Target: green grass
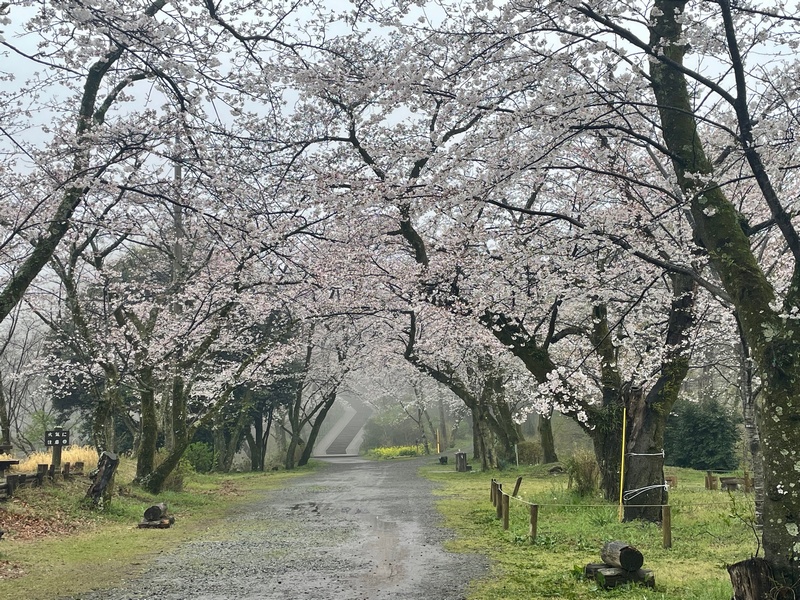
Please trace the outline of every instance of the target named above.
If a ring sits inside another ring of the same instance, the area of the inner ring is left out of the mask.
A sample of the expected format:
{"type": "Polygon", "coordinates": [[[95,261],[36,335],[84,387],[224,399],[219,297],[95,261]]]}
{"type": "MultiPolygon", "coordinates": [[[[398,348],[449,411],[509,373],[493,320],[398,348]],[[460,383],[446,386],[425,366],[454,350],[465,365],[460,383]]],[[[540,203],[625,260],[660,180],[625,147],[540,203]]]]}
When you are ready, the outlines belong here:
{"type": "Polygon", "coordinates": [[[671,549],[662,548],[662,531],[656,523],[619,523],[617,506],[605,502],[599,497],[579,498],[567,490],[567,476],[550,476],[541,468],[522,468],[490,473],[455,473],[451,467],[428,466],[422,473],[440,484],[438,507],[445,517],[446,525],[457,532],[457,539],[449,543],[448,550],[488,554],[491,561],[490,575],[471,584],[469,600],[562,598],[566,599],[619,598],[642,600],[729,600],[733,594],[725,566],[749,557],[756,549],[755,539],[746,521],[752,513],[752,495],[703,490],[703,473],[671,468],[669,474],[678,474],[678,487],[670,491],[673,545],[671,549]],[[599,552],[604,542],[615,539],[623,540],[637,547],[645,557],[644,568],[654,570],[656,589],[630,586],[609,590],[600,590],[595,582],[584,579],[582,569],[586,563],[601,562],[599,552]],[[539,504],[538,534],[534,544],[529,539],[529,506],[513,499],[510,503],[510,528],[505,532],[490,499],[490,481],[493,476],[509,491],[520,474],[523,478],[520,494],[527,502],[539,504]]]}
{"type": "Polygon", "coordinates": [[[153,496],[134,487],[124,486],[124,494],[114,497],[109,509],[100,513],[82,507],[82,499],[88,487],[87,480],[60,483],[37,489],[21,490],[17,499],[0,505],[0,511],[13,511],[42,518],[75,523],[79,533],[50,535],[31,540],[13,539],[13,531],[0,542],[0,559],[15,576],[11,578],[0,577],[0,598],[15,598],[19,600],[50,600],[54,598],[79,595],[87,590],[114,585],[147,570],[157,554],[197,536],[212,537],[226,535],[224,516],[259,492],[279,487],[288,480],[310,472],[315,467],[307,467],[290,472],[227,474],[191,474],[186,476],[184,490],[180,492],[169,491],[153,496]],[[165,530],[136,528],[146,507],[158,502],[166,502],[176,519],[175,526],[165,530]]]}

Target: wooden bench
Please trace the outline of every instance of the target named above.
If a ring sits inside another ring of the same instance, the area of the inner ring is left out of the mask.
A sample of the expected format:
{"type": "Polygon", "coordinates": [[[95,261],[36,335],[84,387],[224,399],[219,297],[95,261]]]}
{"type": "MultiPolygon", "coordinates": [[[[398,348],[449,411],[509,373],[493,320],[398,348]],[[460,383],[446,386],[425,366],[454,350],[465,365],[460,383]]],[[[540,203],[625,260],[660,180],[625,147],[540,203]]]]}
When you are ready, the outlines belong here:
{"type": "Polygon", "coordinates": [[[745,482],[744,478],[734,477],[719,477],[721,491],[737,491],[741,489],[744,490],[745,482]]]}

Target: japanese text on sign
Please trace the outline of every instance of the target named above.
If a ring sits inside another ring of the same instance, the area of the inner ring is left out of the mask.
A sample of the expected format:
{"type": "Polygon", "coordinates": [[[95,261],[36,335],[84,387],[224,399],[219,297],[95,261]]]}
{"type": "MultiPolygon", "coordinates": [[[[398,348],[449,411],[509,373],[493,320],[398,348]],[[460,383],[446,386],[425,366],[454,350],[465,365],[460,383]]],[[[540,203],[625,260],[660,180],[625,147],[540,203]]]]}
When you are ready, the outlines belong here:
{"type": "Polygon", "coordinates": [[[54,430],[45,432],[45,446],[64,446],[69,445],[69,431],[65,430],[54,430]]]}

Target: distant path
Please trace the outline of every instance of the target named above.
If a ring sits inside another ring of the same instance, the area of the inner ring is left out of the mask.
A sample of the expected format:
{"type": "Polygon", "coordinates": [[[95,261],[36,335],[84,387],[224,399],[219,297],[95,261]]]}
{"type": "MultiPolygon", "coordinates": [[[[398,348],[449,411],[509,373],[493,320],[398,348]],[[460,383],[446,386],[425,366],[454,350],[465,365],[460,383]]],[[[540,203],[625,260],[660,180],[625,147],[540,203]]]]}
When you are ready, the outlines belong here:
{"type": "Polygon", "coordinates": [[[342,416],[327,435],[317,443],[314,449],[314,456],[319,457],[337,455],[341,456],[358,454],[361,443],[363,428],[374,411],[368,405],[356,399],[347,399],[348,406],[342,416]]]}
{"type": "Polygon", "coordinates": [[[320,472],[293,480],[283,489],[270,492],[232,516],[225,535],[193,540],[160,557],[142,578],[122,583],[118,589],[79,596],[86,600],[463,600],[469,580],[486,573],[486,559],[475,555],[458,555],[445,552],[440,544],[449,536],[439,525],[439,517],[433,505],[432,483],[416,475],[419,466],[433,461],[430,457],[411,460],[372,462],[356,458],[332,459],[320,472]]]}

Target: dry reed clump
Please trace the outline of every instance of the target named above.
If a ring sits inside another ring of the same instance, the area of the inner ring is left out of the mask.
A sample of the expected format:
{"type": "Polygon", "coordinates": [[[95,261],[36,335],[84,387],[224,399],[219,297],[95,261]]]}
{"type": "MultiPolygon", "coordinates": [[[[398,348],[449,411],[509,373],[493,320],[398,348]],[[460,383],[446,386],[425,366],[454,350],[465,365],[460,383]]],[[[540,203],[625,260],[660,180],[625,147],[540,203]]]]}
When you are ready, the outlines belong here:
{"type": "MultiPolygon", "coordinates": [[[[97,465],[98,459],[98,455],[94,447],[87,445],[83,446],[73,445],[62,447],[61,460],[61,464],[68,462],[74,465],[76,462],[83,462],[85,472],[94,469],[97,465]]],[[[48,451],[46,452],[36,452],[29,455],[17,465],[11,467],[10,471],[22,473],[32,473],[36,472],[38,464],[51,464],[52,460],[52,453],[48,451]]]]}

